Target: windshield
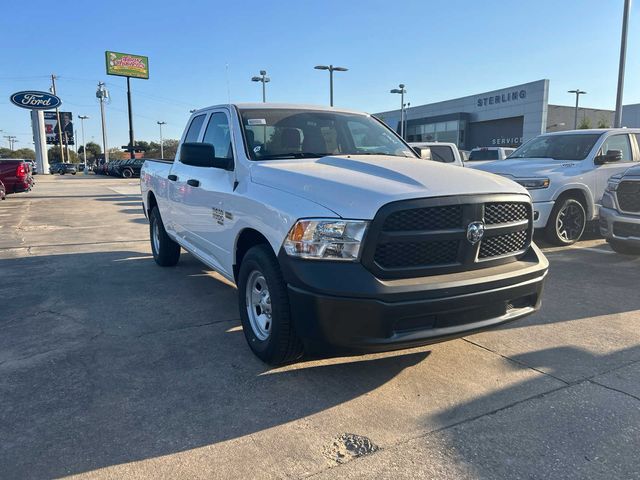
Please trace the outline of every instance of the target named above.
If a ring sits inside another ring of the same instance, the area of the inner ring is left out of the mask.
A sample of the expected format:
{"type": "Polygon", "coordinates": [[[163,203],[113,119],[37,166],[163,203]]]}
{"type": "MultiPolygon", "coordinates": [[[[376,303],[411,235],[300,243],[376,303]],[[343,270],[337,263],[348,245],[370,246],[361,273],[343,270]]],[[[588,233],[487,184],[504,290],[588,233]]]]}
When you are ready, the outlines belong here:
{"type": "Polygon", "coordinates": [[[415,154],[388,128],[376,120],[366,115],[330,111],[291,109],[241,109],[240,113],[251,160],[262,160],[296,158],[315,158],[331,155],[387,155],[416,158],[415,154]]]}
{"type": "Polygon", "coordinates": [[[545,135],[536,137],[523,145],[511,154],[508,158],[550,158],[556,160],[581,160],[585,159],[600,136],[600,134],[563,134],[559,135],[545,135]]]}
{"type": "Polygon", "coordinates": [[[497,150],[481,149],[479,150],[472,150],[469,156],[468,161],[476,161],[495,160],[499,160],[498,152],[497,150]]]}

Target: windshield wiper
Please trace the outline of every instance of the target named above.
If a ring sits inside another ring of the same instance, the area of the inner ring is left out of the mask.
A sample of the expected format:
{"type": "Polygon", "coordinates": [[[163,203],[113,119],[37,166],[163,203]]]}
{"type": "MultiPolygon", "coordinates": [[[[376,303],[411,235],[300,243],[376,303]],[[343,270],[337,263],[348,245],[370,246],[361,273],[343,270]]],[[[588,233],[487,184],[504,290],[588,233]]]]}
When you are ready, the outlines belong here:
{"type": "Polygon", "coordinates": [[[284,153],[265,155],[256,159],[260,160],[281,159],[294,158],[318,158],[330,155],[333,155],[329,153],[298,152],[292,152],[288,153],[284,153]]]}

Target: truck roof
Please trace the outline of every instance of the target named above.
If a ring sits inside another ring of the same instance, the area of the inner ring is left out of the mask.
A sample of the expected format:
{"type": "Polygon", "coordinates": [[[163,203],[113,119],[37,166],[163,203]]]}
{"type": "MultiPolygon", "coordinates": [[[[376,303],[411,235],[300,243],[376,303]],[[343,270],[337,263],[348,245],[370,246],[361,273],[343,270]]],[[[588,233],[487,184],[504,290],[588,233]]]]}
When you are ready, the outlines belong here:
{"type": "Polygon", "coordinates": [[[554,132],[549,132],[542,135],[551,135],[574,134],[602,134],[608,132],[631,133],[640,133],[640,128],[601,128],[597,129],[587,129],[569,130],[554,132]]]}
{"type": "Polygon", "coordinates": [[[216,108],[227,107],[236,107],[240,109],[299,109],[304,110],[327,111],[365,115],[370,115],[360,111],[322,105],[300,104],[274,103],[261,103],[239,103],[214,105],[202,108],[195,111],[194,114],[216,108]]]}

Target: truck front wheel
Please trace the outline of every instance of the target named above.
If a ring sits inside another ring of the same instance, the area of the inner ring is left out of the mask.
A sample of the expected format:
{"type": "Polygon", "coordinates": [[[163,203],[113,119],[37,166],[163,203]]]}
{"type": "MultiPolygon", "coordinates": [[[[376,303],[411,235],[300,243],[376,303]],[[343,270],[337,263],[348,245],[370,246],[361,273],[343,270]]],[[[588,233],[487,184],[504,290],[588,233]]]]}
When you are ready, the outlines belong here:
{"type": "Polygon", "coordinates": [[[168,236],[163,224],[158,207],[157,206],[152,209],[150,216],[150,237],[153,256],[156,263],[161,266],[175,266],[178,262],[180,254],[180,246],[168,236]]]}
{"type": "Polygon", "coordinates": [[[586,225],[586,214],[584,206],[577,200],[571,197],[560,197],[556,202],[547,223],[545,231],[546,239],[551,243],[562,246],[566,246],[574,244],[580,239],[584,232],[586,225]]]}
{"type": "Polygon", "coordinates": [[[302,343],[296,334],[291,316],[287,289],[277,259],[268,245],[257,245],[249,250],[243,258],[238,275],[238,292],[240,316],[245,337],[252,351],[264,362],[275,365],[291,362],[302,356],[302,343]]]}

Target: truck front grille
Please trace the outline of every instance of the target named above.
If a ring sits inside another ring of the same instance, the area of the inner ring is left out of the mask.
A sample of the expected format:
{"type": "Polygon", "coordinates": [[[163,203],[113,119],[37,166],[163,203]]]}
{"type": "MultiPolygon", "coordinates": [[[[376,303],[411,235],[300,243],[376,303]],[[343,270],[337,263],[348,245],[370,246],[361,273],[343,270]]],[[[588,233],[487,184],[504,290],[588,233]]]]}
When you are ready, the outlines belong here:
{"type": "Polygon", "coordinates": [[[616,193],[621,210],[625,212],[636,213],[640,213],[640,181],[622,181],[619,185],[616,193]]]}
{"type": "Polygon", "coordinates": [[[381,208],[372,222],[364,247],[362,261],[365,266],[380,278],[405,278],[483,268],[502,262],[515,260],[527,250],[531,242],[533,232],[531,203],[526,196],[515,195],[497,195],[445,197],[394,202],[381,208]],[[470,224],[481,221],[485,227],[483,239],[476,242],[468,238],[467,230],[470,224]]]}

